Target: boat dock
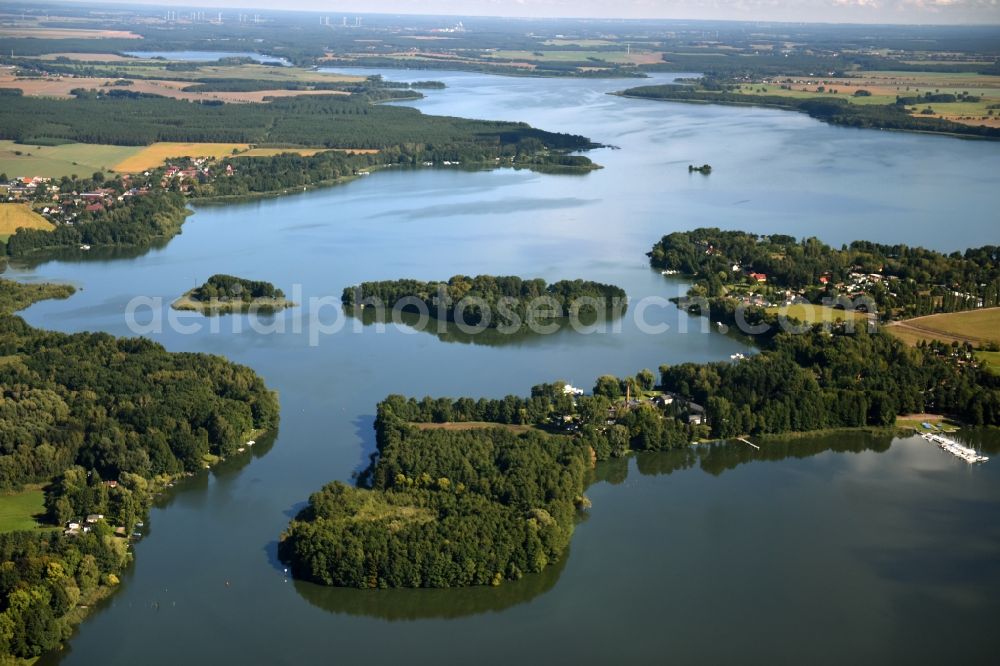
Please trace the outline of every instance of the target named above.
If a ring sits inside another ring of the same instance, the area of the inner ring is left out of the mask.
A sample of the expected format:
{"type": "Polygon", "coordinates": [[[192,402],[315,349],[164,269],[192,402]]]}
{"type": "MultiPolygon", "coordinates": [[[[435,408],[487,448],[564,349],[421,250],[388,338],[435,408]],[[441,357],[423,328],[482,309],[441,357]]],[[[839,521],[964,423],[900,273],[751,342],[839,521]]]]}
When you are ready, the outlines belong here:
{"type": "Polygon", "coordinates": [[[761,449],[760,448],[759,446],[754,444],[745,438],[739,437],[737,440],[747,444],[757,450],[761,449]]]}
{"type": "Polygon", "coordinates": [[[921,437],[935,444],[945,451],[952,454],[970,464],[983,463],[989,460],[989,458],[978,453],[975,449],[968,447],[950,439],[934,433],[921,433],[921,437]]]}

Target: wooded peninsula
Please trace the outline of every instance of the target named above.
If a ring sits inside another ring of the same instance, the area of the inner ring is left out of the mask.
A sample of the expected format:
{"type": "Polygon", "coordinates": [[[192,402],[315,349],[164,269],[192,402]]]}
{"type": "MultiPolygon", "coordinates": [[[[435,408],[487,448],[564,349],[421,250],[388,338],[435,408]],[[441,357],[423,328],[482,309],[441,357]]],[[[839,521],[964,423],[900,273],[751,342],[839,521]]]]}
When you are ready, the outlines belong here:
{"type": "MultiPolygon", "coordinates": [[[[541,569],[560,559],[572,533],[576,512],[590,505],[583,494],[594,462],[638,451],[685,447],[698,439],[775,435],[845,428],[893,428],[898,415],[928,412],[947,413],[974,425],[1000,425],[1000,377],[948,345],[932,344],[911,348],[880,329],[814,324],[794,333],[779,329],[755,338],[761,352],[732,361],[659,366],[659,376],[646,369],[631,377],[600,376],[589,395],[562,382],[535,386],[528,398],[509,396],[502,399],[416,399],[393,395],[378,405],[375,423],[377,452],[354,488],[334,482],[315,494],[282,536],[279,554],[297,577],[329,585],[360,587],[444,587],[501,583],[541,569]]],[[[996,269],[996,247],[967,251],[965,255],[943,255],[925,250],[857,243],[838,251],[811,240],[703,229],[665,236],[650,252],[652,264],[697,277],[694,289],[711,293],[736,280],[771,278],[745,269],[770,270],[778,286],[809,285],[819,276],[834,284],[872,262],[900,280],[987,279],[996,269]],[[982,253],[992,259],[981,264],[973,259],[982,253]]],[[[376,283],[367,293],[387,297],[413,294],[418,283],[376,283]]],[[[901,297],[902,289],[887,296],[899,312],[924,302],[901,297]]],[[[950,303],[952,307],[973,307],[964,299],[950,303]]]]}
{"type": "Polygon", "coordinates": [[[278,419],[278,398],[251,369],[205,353],[169,353],[161,346],[143,338],[123,339],[100,333],[65,334],[34,329],[11,312],[43,298],[65,298],[74,292],[71,286],[25,285],[0,279],[0,423],[0,492],[19,492],[27,484],[45,484],[45,522],[52,528],[0,533],[0,562],[5,562],[0,580],[0,597],[6,600],[0,613],[0,653],[30,660],[59,645],[95,602],[113,592],[132,557],[128,542],[136,525],[144,519],[155,495],[180,476],[193,473],[241,450],[249,439],[275,427],[278,419]]]}

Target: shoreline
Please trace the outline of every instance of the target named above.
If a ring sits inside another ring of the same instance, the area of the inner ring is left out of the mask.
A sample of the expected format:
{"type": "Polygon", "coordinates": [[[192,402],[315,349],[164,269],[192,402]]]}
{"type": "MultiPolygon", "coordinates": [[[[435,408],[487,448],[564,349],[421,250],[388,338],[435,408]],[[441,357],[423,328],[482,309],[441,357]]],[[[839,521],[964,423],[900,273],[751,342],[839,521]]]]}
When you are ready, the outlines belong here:
{"type": "Polygon", "coordinates": [[[968,140],[973,140],[995,142],[1000,141],[1000,137],[980,136],[962,133],[913,129],[878,127],[862,127],[832,122],[828,120],[813,117],[801,109],[791,106],[763,103],[757,103],[750,101],[722,101],[690,99],[657,98],[639,95],[632,95],[626,94],[622,91],[614,91],[606,94],[631,99],[637,99],[655,102],[668,102],[698,105],[713,105],[739,107],[753,107],[779,110],[803,114],[820,122],[835,127],[850,129],[884,131],[931,136],[938,136],[968,140]]]}
{"type": "Polygon", "coordinates": [[[260,298],[249,301],[222,301],[216,299],[207,303],[194,299],[190,296],[197,288],[187,291],[171,303],[170,308],[182,312],[197,312],[205,316],[218,316],[230,314],[275,314],[289,308],[298,307],[298,304],[283,298],[278,299],[260,298]]]}

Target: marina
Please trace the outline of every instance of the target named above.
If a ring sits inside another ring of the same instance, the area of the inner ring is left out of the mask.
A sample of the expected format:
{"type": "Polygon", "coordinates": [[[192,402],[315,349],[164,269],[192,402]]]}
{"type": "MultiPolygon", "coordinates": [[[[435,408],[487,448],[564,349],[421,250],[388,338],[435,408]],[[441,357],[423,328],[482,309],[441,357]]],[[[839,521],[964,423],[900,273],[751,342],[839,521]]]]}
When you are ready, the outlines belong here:
{"type": "Polygon", "coordinates": [[[945,451],[952,454],[970,464],[981,463],[987,462],[989,458],[978,453],[975,449],[963,445],[955,441],[937,434],[929,433],[921,433],[921,437],[935,444],[945,451]]]}

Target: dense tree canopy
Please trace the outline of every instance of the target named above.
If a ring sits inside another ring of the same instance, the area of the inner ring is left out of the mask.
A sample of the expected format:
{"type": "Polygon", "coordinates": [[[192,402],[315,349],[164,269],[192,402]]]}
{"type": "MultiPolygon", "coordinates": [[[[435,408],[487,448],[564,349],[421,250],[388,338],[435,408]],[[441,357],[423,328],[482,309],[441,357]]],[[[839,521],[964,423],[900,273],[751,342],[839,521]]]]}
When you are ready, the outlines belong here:
{"type": "Polygon", "coordinates": [[[511,155],[520,152],[519,145],[564,150],[588,149],[594,145],[585,137],[542,131],[517,122],[472,120],[452,117],[426,115],[407,107],[374,104],[364,95],[314,95],[279,98],[267,103],[235,104],[199,103],[160,97],[118,97],[84,95],[71,101],[21,96],[8,96],[0,107],[0,138],[37,143],[36,138],[57,138],[83,142],[123,145],[146,145],[157,141],[250,143],[339,148],[387,148],[392,146],[417,145],[433,150],[435,146],[452,145],[457,154],[474,150],[498,155],[505,146],[511,155]]]}
{"type": "Polygon", "coordinates": [[[573,530],[575,507],[581,501],[588,461],[586,449],[569,438],[531,431],[518,434],[502,427],[463,430],[421,429],[397,417],[391,400],[380,405],[377,422],[379,456],[369,476],[371,489],[353,488],[334,482],[314,495],[283,536],[279,551],[296,576],[331,585],[359,587],[443,587],[496,584],[542,569],[562,556],[573,530]]]}
{"type": "Polygon", "coordinates": [[[255,299],[266,298],[280,298],[284,296],[282,291],[269,282],[251,280],[224,274],[215,274],[199,287],[190,292],[190,297],[195,300],[202,301],[210,301],[214,299],[251,301],[255,299]]]}
{"type": "Polygon", "coordinates": [[[253,371],[213,355],[167,352],[162,346],[143,339],[118,339],[106,334],[83,333],[70,335],[34,329],[9,312],[44,297],[66,297],[73,289],[49,285],[24,285],[0,279],[0,487],[0,491],[13,491],[30,482],[47,482],[45,501],[49,522],[63,525],[93,513],[103,515],[84,532],[41,531],[0,534],[0,655],[34,658],[69,636],[71,619],[79,619],[78,603],[89,605],[111,590],[128,559],[125,538],[112,535],[112,526],[119,526],[126,535],[148,508],[155,490],[174,477],[203,468],[212,457],[233,454],[252,432],[273,427],[278,419],[278,400],[253,371]]]}
{"type": "Polygon", "coordinates": [[[431,317],[453,321],[459,320],[471,326],[518,329],[532,321],[565,317],[574,312],[609,314],[619,313],[625,308],[626,293],[617,286],[582,280],[563,280],[548,285],[543,279],[525,280],[516,276],[496,276],[482,275],[474,277],[457,275],[444,282],[426,282],[408,279],[388,281],[368,282],[343,289],[342,302],[347,306],[367,304],[390,310],[394,307],[412,309],[421,302],[431,317]]]}

